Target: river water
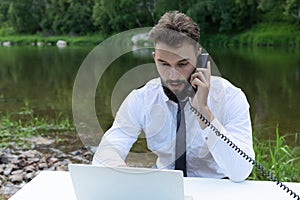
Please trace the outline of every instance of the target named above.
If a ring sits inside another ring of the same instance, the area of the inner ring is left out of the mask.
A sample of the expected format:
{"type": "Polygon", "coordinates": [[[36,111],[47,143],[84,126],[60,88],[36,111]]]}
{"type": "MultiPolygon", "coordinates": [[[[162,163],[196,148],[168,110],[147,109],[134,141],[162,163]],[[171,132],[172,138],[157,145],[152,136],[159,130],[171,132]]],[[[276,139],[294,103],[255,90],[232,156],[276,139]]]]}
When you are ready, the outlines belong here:
{"type": "MultiPolygon", "coordinates": [[[[251,107],[251,117],[254,130],[259,140],[275,139],[275,130],[277,126],[281,135],[300,133],[300,103],[300,49],[266,48],[231,48],[209,47],[207,49],[218,67],[220,74],[245,92],[251,107]]],[[[10,47],[0,47],[0,112],[3,114],[7,112],[17,112],[24,108],[24,102],[28,101],[31,109],[40,116],[51,118],[59,113],[68,116],[72,119],[72,93],[77,72],[85,58],[94,47],[90,46],[80,46],[60,48],[47,46],[43,47],[27,46],[12,46],[10,47]]],[[[153,63],[150,50],[126,53],[114,61],[105,72],[105,77],[100,80],[96,95],[96,110],[101,125],[105,130],[111,125],[113,118],[111,103],[112,92],[118,80],[133,67],[147,63],[153,63]]],[[[300,140],[292,136],[289,140],[290,145],[300,145],[300,140]]]]}

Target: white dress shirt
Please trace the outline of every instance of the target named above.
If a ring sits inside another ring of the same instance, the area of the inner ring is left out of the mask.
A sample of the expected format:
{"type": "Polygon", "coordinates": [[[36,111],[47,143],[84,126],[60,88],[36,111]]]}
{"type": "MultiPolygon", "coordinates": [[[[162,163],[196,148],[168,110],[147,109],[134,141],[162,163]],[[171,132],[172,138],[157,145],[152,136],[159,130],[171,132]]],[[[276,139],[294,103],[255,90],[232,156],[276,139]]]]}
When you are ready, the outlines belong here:
{"type": "MultiPolygon", "coordinates": [[[[117,114],[114,122],[111,128],[105,133],[99,146],[93,158],[93,164],[115,166],[125,165],[124,161],[133,144],[137,139],[142,130],[144,131],[148,147],[151,151],[157,155],[156,168],[174,169],[175,165],[175,155],[176,133],[177,122],[176,118],[177,108],[178,104],[170,100],[164,92],[159,78],[149,81],[144,87],[131,92],[122,104],[117,114]]],[[[252,164],[248,162],[219,137],[215,133],[212,129],[208,127],[202,130],[196,118],[196,116],[191,110],[190,103],[187,103],[184,109],[186,122],[186,142],[187,176],[192,177],[199,177],[222,178],[227,177],[234,181],[241,181],[247,178],[251,172],[252,168],[252,164]]],[[[221,133],[225,135],[248,155],[254,159],[254,153],[252,145],[252,132],[249,111],[249,105],[243,92],[221,77],[216,77],[212,76],[210,89],[208,99],[208,105],[215,117],[215,119],[211,122],[221,133]]]]}

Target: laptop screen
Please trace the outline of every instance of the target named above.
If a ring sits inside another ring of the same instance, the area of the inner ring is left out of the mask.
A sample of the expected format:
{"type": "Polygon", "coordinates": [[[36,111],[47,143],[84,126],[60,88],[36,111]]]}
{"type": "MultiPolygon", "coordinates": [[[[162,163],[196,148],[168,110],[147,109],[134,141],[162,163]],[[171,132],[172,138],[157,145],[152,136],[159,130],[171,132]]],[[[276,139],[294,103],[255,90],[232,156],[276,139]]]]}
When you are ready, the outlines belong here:
{"type": "Polygon", "coordinates": [[[159,199],[168,200],[184,200],[184,194],[183,175],[181,171],[173,170],[165,170],[142,168],[129,168],[124,167],[116,168],[89,165],[77,164],[70,164],[69,168],[75,193],[78,200],[94,199],[113,200],[138,200],[136,199],[155,200],[159,199]]]}

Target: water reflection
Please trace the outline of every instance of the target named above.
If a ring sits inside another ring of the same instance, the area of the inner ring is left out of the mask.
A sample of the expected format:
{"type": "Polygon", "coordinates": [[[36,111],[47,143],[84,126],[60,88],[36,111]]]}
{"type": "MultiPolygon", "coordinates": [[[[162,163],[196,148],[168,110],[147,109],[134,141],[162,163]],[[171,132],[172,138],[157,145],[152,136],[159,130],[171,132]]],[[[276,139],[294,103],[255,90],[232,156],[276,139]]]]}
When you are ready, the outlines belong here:
{"type": "Polygon", "coordinates": [[[278,125],[281,134],[292,133],[300,132],[300,127],[298,122],[300,117],[300,108],[299,103],[300,95],[299,91],[300,85],[299,77],[300,63],[300,51],[296,49],[279,49],[261,48],[253,49],[241,48],[239,49],[212,49],[215,61],[218,65],[222,75],[244,90],[251,105],[251,115],[255,130],[259,133],[261,137],[265,134],[265,138],[274,137],[276,125],[278,125]]]}
{"type": "Polygon", "coordinates": [[[45,47],[41,48],[33,47],[12,47],[8,48],[2,47],[0,50],[0,96],[2,96],[2,100],[0,106],[1,112],[10,111],[16,111],[24,106],[24,100],[28,99],[33,109],[40,111],[49,111],[50,114],[52,110],[65,112],[69,112],[71,103],[72,87],[78,68],[78,67],[91,48],[77,48],[59,49],[55,47],[45,47]]]}

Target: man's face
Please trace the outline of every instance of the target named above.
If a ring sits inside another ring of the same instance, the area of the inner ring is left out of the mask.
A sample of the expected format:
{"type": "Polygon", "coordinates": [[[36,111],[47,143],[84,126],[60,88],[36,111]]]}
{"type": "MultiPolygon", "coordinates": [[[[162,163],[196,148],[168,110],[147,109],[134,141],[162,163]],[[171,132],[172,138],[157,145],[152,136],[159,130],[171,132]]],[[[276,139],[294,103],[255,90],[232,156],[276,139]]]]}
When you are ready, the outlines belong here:
{"type": "Polygon", "coordinates": [[[198,52],[196,52],[193,46],[187,42],[183,42],[183,44],[179,47],[172,47],[167,45],[163,43],[157,43],[155,47],[155,52],[153,53],[153,57],[155,61],[157,68],[159,74],[162,80],[164,85],[170,89],[175,95],[179,95],[185,88],[188,80],[190,76],[194,70],[196,65],[197,56],[198,52]]]}

